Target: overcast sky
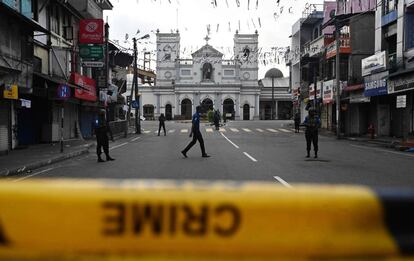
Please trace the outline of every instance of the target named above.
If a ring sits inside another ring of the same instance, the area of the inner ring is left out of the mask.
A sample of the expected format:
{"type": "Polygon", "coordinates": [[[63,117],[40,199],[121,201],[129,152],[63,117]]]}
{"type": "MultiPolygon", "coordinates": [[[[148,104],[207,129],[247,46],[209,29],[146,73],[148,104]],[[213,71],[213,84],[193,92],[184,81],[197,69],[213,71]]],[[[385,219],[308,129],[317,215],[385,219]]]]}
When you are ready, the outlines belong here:
{"type": "MultiPolygon", "coordinates": [[[[178,28],[181,36],[181,53],[181,58],[190,58],[190,54],[206,43],[204,39],[207,34],[207,28],[210,24],[210,39],[209,44],[225,54],[225,58],[232,58],[234,32],[239,29],[240,20],[240,33],[254,33],[256,29],[259,34],[259,48],[262,48],[262,53],[270,51],[272,47],[285,47],[290,46],[291,27],[302,15],[303,10],[311,3],[321,4],[323,0],[315,0],[311,2],[303,0],[181,0],[110,0],[114,6],[112,11],[105,12],[104,16],[108,18],[110,26],[110,39],[119,41],[120,46],[131,47],[131,40],[134,36],[139,37],[149,33],[151,38],[140,42],[139,50],[155,51],[156,47],[155,31],[159,29],[163,33],[174,31],[178,28]],[[125,43],[126,34],[130,37],[125,43]],[[140,33],[136,34],[139,29],[140,33]]],[[[266,62],[262,58],[259,67],[259,78],[262,78],[267,70],[273,67],[281,69],[284,74],[288,77],[288,69],[284,66],[284,62],[273,57],[267,57],[266,62]]],[[[155,68],[155,60],[150,67],[155,68]]]]}

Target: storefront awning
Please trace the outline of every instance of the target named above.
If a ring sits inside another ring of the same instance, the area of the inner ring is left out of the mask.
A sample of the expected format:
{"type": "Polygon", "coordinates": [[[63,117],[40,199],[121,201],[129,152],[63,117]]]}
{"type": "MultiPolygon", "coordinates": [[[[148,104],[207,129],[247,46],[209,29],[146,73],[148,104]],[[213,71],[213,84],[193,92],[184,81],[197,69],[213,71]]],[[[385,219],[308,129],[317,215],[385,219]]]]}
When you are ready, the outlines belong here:
{"type": "Polygon", "coordinates": [[[25,28],[30,29],[34,31],[42,32],[47,34],[51,33],[46,29],[36,22],[26,17],[20,13],[9,7],[5,4],[0,3],[0,13],[2,13],[17,19],[17,21],[25,25],[25,28]]]}

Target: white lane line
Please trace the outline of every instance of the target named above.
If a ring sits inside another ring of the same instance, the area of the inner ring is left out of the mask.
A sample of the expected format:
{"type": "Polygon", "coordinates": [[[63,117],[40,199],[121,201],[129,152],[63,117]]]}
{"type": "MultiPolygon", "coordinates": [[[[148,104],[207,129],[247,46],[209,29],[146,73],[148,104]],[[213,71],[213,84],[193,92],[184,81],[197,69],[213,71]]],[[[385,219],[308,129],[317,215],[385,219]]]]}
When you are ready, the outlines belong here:
{"type": "Polygon", "coordinates": [[[376,148],[369,147],[367,146],[363,146],[351,144],[350,146],[358,148],[362,148],[363,149],[379,151],[393,154],[404,156],[410,157],[414,157],[414,155],[412,154],[405,153],[401,152],[390,151],[376,148]]]}
{"type": "Polygon", "coordinates": [[[274,133],[278,133],[278,131],[273,129],[266,129],[269,131],[274,133]]]}
{"type": "Polygon", "coordinates": [[[184,133],[188,133],[188,129],[181,129],[181,131],[179,132],[184,133]]]}
{"type": "Polygon", "coordinates": [[[148,131],[144,131],[145,134],[147,134],[151,132],[147,130],[148,131]]]}
{"type": "Polygon", "coordinates": [[[247,132],[251,132],[251,130],[247,128],[242,128],[243,131],[247,132]]]}
{"type": "Polygon", "coordinates": [[[174,133],[175,131],[175,129],[171,130],[169,130],[168,133],[174,133]]]}
{"type": "Polygon", "coordinates": [[[154,134],[158,134],[158,130],[156,130],[155,132],[154,130],[154,134]]]}
{"type": "Polygon", "coordinates": [[[134,138],[130,141],[133,142],[141,138],[142,137],[137,137],[135,138],[134,138]]]}
{"type": "Polygon", "coordinates": [[[292,132],[286,129],[279,128],[279,130],[286,133],[289,133],[292,132]]]}
{"type": "Polygon", "coordinates": [[[258,161],[246,152],[243,152],[244,154],[245,155],[254,162],[256,162],[258,161]]]}
{"type": "Polygon", "coordinates": [[[213,129],[211,128],[206,128],[206,132],[213,132],[213,129]]]}
{"type": "Polygon", "coordinates": [[[22,180],[27,179],[34,176],[50,171],[54,169],[55,168],[50,168],[43,170],[27,176],[25,176],[21,178],[13,180],[12,182],[17,182],[22,180]]]}
{"type": "Polygon", "coordinates": [[[128,142],[127,142],[120,144],[112,147],[108,149],[111,150],[116,149],[120,147],[124,146],[128,144],[128,142]]]}
{"type": "Polygon", "coordinates": [[[256,129],[257,131],[262,133],[265,132],[261,129],[256,129]]]}
{"type": "Polygon", "coordinates": [[[235,128],[231,128],[229,129],[233,132],[239,132],[239,130],[235,128]]]}
{"type": "Polygon", "coordinates": [[[292,186],[284,180],[278,176],[274,176],[275,179],[280,182],[280,183],[286,187],[291,188],[292,188],[292,186]]]}
{"type": "Polygon", "coordinates": [[[220,134],[230,143],[236,148],[239,149],[239,146],[234,143],[222,133],[220,134]]]}
{"type": "Polygon", "coordinates": [[[219,132],[223,132],[221,133],[226,132],[226,129],[222,128],[220,128],[219,132]]]}

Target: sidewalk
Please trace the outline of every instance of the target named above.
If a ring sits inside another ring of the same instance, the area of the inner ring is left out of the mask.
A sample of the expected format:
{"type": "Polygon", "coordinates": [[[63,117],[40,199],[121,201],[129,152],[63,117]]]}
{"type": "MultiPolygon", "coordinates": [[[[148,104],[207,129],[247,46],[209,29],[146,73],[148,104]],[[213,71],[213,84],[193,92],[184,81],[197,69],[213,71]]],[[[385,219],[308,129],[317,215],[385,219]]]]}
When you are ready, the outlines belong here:
{"type": "MultiPolygon", "coordinates": [[[[29,146],[28,148],[15,150],[11,151],[8,155],[4,155],[0,156],[0,177],[11,176],[18,175],[22,173],[27,172],[62,161],[83,155],[89,153],[89,149],[95,146],[96,142],[95,139],[86,140],[82,140],[70,140],[64,142],[64,150],[62,154],[60,151],[60,143],[40,144],[29,146]]],[[[124,138],[124,134],[119,134],[114,136],[115,141],[116,140],[124,138]]],[[[128,133],[134,133],[131,128],[128,133]]]]}
{"type": "MultiPolygon", "coordinates": [[[[367,135],[368,136],[352,137],[343,137],[343,139],[355,142],[357,142],[375,145],[387,148],[395,149],[401,151],[406,151],[410,149],[414,148],[414,137],[410,137],[407,141],[408,142],[403,143],[401,138],[389,137],[383,136],[385,137],[377,137],[373,139],[372,139],[367,135]]],[[[331,137],[336,137],[336,134],[334,132],[323,129],[321,129],[319,133],[324,136],[331,137]]]]}
{"type": "Polygon", "coordinates": [[[64,142],[64,150],[62,154],[60,151],[60,143],[44,144],[32,145],[27,148],[10,151],[8,155],[0,156],[0,176],[11,176],[36,169],[61,161],[82,155],[88,153],[90,147],[94,145],[94,140],[89,140],[85,141],[81,140],[72,140],[64,142]]]}

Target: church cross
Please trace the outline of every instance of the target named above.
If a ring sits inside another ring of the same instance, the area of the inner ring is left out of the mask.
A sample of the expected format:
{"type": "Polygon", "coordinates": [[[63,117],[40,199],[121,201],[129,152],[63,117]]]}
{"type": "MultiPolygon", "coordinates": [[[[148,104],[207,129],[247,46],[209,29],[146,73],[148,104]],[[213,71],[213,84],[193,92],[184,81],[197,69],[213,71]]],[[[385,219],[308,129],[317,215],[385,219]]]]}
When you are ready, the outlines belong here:
{"type": "Polygon", "coordinates": [[[206,41],[206,45],[208,45],[208,41],[211,39],[208,35],[203,39],[206,41]]]}

